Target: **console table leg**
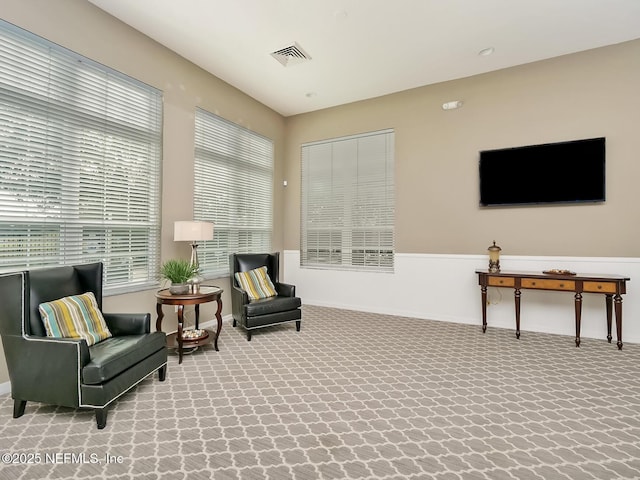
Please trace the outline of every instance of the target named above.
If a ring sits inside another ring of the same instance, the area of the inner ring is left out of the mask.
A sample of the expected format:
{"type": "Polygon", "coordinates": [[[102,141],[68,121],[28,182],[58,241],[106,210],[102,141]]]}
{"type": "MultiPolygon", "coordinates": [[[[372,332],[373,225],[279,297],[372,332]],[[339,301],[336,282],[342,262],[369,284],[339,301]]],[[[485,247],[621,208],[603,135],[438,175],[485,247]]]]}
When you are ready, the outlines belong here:
{"type": "Polygon", "coordinates": [[[582,296],[579,292],[575,294],[575,321],[576,335],[575,340],[576,348],[580,346],[581,322],[581,316],[582,296]]]}
{"type": "Polygon", "coordinates": [[[520,311],[521,297],[521,293],[520,289],[516,288],[514,292],[515,304],[516,326],[516,338],[519,339],[520,337],[520,311]]]}
{"type": "Polygon", "coordinates": [[[617,294],[614,297],[615,310],[616,318],[617,344],[618,349],[621,350],[623,346],[622,339],[622,299],[621,295],[617,294]]]}
{"type": "Polygon", "coordinates": [[[608,293],[605,297],[606,310],[607,326],[607,339],[609,343],[611,343],[612,337],[611,333],[612,329],[612,295],[608,293]]]}
{"type": "Polygon", "coordinates": [[[482,285],[481,288],[482,313],[482,329],[483,333],[485,333],[487,328],[487,287],[484,285],[482,285]]]}

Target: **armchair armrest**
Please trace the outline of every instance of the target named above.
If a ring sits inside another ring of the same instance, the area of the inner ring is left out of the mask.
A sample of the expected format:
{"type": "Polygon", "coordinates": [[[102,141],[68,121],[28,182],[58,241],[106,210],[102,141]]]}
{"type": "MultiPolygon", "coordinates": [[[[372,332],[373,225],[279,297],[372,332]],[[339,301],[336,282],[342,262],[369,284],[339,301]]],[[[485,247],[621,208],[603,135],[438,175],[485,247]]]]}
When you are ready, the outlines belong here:
{"type": "Polygon", "coordinates": [[[79,405],[78,393],[81,381],[81,368],[90,361],[89,350],[85,339],[54,338],[48,337],[31,336],[3,335],[2,340],[7,360],[7,364],[10,375],[13,399],[23,399],[73,407],[79,405]]]}
{"type": "Polygon", "coordinates": [[[244,305],[249,304],[249,299],[248,295],[246,291],[234,285],[231,286],[232,308],[232,314],[234,319],[240,320],[244,315],[244,305]]]}
{"type": "Polygon", "coordinates": [[[133,335],[150,333],[150,325],[151,317],[150,313],[137,313],[133,314],[127,313],[103,313],[104,318],[107,325],[113,336],[133,335]]]}
{"type": "Polygon", "coordinates": [[[278,281],[275,285],[278,295],[288,297],[295,297],[295,289],[296,289],[295,285],[288,284],[279,282],[278,281]]]}

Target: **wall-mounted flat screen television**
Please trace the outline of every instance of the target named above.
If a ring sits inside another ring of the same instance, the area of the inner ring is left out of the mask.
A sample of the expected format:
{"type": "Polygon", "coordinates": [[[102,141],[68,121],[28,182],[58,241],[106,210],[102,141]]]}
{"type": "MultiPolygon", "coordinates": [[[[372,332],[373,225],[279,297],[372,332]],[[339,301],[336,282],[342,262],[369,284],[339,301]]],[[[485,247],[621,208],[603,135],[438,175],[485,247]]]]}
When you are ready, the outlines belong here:
{"type": "Polygon", "coordinates": [[[605,137],[564,142],[480,151],[479,162],[480,206],[549,204],[589,202],[605,202],[605,137]]]}

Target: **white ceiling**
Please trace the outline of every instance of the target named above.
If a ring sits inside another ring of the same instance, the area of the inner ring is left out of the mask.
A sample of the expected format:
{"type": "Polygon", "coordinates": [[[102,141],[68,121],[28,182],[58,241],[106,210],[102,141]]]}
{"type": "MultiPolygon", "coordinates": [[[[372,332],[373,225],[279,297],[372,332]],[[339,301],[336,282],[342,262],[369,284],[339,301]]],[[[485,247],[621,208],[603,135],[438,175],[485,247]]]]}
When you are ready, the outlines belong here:
{"type": "Polygon", "coordinates": [[[557,56],[640,38],[640,0],[88,0],[95,5],[285,116],[306,112],[557,56]],[[296,43],[302,47],[312,60],[285,67],[269,54],[296,43]],[[481,56],[477,52],[490,46],[496,50],[491,56],[481,56]]]}

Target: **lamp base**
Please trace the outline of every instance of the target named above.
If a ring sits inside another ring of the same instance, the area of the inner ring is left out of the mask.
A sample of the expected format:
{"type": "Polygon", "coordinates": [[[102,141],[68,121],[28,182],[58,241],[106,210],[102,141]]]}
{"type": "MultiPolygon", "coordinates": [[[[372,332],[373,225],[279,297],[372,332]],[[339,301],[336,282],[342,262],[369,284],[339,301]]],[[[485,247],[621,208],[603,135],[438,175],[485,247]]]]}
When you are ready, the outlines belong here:
{"type": "Polygon", "coordinates": [[[190,291],[190,293],[195,294],[199,293],[200,292],[200,288],[203,278],[198,275],[197,275],[189,279],[187,283],[188,283],[190,291]]]}
{"type": "MultiPolygon", "coordinates": [[[[190,290],[192,294],[197,294],[200,290],[200,285],[203,279],[197,272],[192,278],[188,280],[190,286],[190,290]]],[[[191,255],[190,264],[195,267],[198,272],[199,270],[199,264],[197,248],[198,248],[198,244],[194,240],[191,244],[192,250],[191,255]]]]}

